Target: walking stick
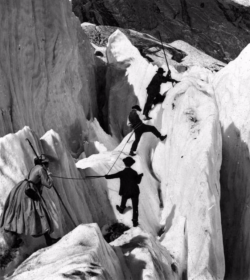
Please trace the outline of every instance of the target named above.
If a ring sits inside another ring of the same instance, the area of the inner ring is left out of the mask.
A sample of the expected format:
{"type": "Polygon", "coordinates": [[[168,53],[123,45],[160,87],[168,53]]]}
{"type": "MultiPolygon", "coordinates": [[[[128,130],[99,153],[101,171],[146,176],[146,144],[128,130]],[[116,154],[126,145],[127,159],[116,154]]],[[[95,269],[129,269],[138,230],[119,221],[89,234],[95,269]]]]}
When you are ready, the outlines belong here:
{"type": "Polygon", "coordinates": [[[39,158],[39,157],[35,150],[33,146],[28,138],[25,139],[28,141],[28,142],[34,153],[37,158],[39,158]]]}
{"type": "MultiPolygon", "coordinates": [[[[52,183],[52,186],[60,201],[68,215],[72,221],[75,227],[77,226],[70,214],[63,201],[61,197],[56,189],[52,183]]],[[[32,144],[28,138],[26,138],[36,157],[39,158],[39,157],[34,148],[32,144]]],[[[46,169],[47,175],[48,177],[49,175],[47,171],[46,169]]]]}
{"type": "Polygon", "coordinates": [[[170,71],[168,62],[166,56],[163,44],[161,35],[159,31],[158,31],[160,39],[162,46],[163,51],[165,58],[168,69],[170,71]]]}

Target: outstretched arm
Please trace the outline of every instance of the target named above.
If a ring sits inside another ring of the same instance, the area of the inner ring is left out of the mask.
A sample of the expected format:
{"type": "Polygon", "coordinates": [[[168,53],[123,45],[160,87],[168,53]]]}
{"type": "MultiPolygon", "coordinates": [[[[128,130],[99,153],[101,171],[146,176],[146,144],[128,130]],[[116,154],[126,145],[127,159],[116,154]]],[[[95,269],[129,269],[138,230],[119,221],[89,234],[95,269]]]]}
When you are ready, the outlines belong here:
{"type": "Polygon", "coordinates": [[[121,174],[121,172],[117,172],[119,173],[115,173],[110,175],[105,175],[105,178],[108,179],[120,178],[121,174]]]}

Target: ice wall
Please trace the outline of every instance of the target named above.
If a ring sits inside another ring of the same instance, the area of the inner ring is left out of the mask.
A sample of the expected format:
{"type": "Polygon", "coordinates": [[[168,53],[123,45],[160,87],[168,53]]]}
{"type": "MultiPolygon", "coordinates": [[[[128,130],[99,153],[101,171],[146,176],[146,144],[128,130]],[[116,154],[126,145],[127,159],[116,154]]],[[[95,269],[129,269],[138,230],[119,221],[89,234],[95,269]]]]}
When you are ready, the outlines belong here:
{"type": "Polygon", "coordinates": [[[250,60],[250,46],[248,45],[241,53],[237,59],[227,65],[224,69],[217,73],[213,84],[219,109],[220,120],[222,129],[223,149],[223,158],[221,172],[221,207],[222,217],[223,237],[225,249],[226,271],[226,275],[225,279],[248,279],[250,276],[249,261],[249,251],[250,247],[249,238],[250,234],[249,223],[249,211],[250,177],[249,173],[250,167],[249,140],[250,142],[250,121],[249,117],[250,99],[249,91],[250,83],[249,78],[250,68],[249,64],[250,60]]]}
{"type": "Polygon", "coordinates": [[[206,81],[192,77],[192,73],[187,73],[180,83],[169,91],[163,105],[162,125],[164,133],[167,133],[168,137],[164,146],[157,146],[153,159],[153,169],[161,182],[163,208],[161,222],[165,227],[165,232],[161,239],[163,244],[182,265],[186,262],[187,279],[223,279],[225,270],[221,223],[220,202],[220,170],[222,157],[221,150],[221,134],[217,107],[211,86],[206,81]]]}
{"type": "Polygon", "coordinates": [[[0,76],[0,136],[15,132],[27,125],[33,129],[40,137],[51,128],[57,131],[72,152],[77,152],[87,135],[87,121],[97,114],[95,75],[95,66],[92,48],[86,36],[82,30],[78,19],[72,14],[70,1],[64,0],[56,0],[52,2],[47,0],[35,1],[27,0],[14,1],[0,1],[0,21],[1,27],[0,47],[1,51],[0,76]]]}

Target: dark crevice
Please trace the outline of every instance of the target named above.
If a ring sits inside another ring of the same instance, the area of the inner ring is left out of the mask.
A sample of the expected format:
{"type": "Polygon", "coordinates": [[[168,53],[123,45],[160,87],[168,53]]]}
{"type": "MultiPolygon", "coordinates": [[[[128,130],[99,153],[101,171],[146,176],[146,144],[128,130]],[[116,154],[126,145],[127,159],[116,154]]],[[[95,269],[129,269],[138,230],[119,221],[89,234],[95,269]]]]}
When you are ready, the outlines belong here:
{"type": "Polygon", "coordinates": [[[81,23],[85,22],[89,22],[93,23],[97,25],[104,25],[119,26],[118,22],[116,20],[111,12],[107,9],[102,1],[93,1],[89,2],[89,1],[72,0],[72,10],[79,19],[81,23]]]}
{"type": "Polygon", "coordinates": [[[187,5],[186,0],[180,0],[181,7],[182,11],[181,9],[182,18],[183,22],[185,22],[190,28],[191,26],[191,19],[188,13],[187,5]]]}

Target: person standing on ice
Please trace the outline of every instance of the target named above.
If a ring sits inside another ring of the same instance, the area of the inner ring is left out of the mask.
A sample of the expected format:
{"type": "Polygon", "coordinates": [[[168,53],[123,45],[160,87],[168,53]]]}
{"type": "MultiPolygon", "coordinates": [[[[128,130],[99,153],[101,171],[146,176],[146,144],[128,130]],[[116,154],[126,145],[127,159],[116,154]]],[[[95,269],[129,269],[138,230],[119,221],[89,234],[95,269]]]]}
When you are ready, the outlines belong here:
{"type": "Polygon", "coordinates": [[[143,174],[143,173],[139,174],[133,169],[131,167],[135,162],[134,158],[129,157],[125,157],[123,161],[125,165],[125,169],[117,173],[109,175],[105,175],[105,178],[108,179],[120,178],[120,186],[119,195],[122,197],[120,206],[116,205],[117,210],[122,214],[126,207],[126,203],[128,199],[132,199],[133,213],[132,221],[134,227],[138,226],[138,214],[139,194],[140,192],[138,184],[140,184],[143,174]]]}
{"type": "Polygon", "coordinates": [[[16,243],[20,243],[21,239],[18,238],[21,234],[30,235],[34,237],[38,237],[44,235],[47,246],[51,245],[58,240],[50,237],[50,233],[53,232],[53,221],[51,217],[45,201],[42,195],[42,187],[51,188],[53,184],[52,178],[48,174],[49,161],[43,154],[37,158],[34,159],[35,166],[30,171],[27,178],[17,184],[10,192],[5,203],[2,214],[0,218],[0,227],[3,228],[5,239],[11,241],[11,246],[16,246],[16,243]]]}
{"type": "Polygon", "coordinates": [[[135,136],[135,140],[132,145],[131,148],[129,155],[131,156],[135,156],[136,154],[137,147],[141,138],[142,134],[147,132],[151,132],[152,133],[158,138],[162,141],[166,139],[167,135],[163,136],[161,134],[154,126],[144,124],[140,118],[139,114],[138,116],[138,110],[140,113],[141,109],[138,105],[134,105],[136,106],[133,106],[128,118],[129,123],[128,123],[132,128],[134,130],[135,136]]]}
{"type": "Polygon", "coordinates": [[[164,101],[165,97],[165,96],[160,94],[160,88],[162,83],[170,82],[174,83],[173,82],[177,83],[177,81],[171,78],[170,70],[168,71],[167,76],[163,76],[164,72],[165,72],[163,68],[160,67],[155,74],[147,88],[147,95],[148,95],[144,108],[143,113],[145,116],[146,117],[145,120],[148,120],[153,119],[149,117],[149,112],[151,109],[152,105],[155,105],[164,101]]]}

